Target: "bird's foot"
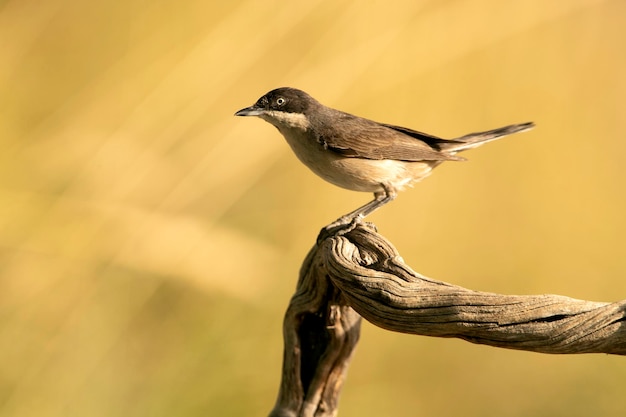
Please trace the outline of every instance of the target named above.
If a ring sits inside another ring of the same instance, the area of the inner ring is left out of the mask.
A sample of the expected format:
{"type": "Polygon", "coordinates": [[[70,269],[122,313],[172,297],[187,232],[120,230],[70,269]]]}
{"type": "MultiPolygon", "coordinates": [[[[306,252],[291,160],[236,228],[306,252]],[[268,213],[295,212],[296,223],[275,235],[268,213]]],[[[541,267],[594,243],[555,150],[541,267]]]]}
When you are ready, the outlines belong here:
{"type": "Polygon", "coordinates": [[[328,238],[336,236],[341,236],[346,234],[352,231],[359,225],[363,224],[363,216],[358,215],[353,217],[345,216],[338,219],[337,220],[321,229],[318,235],[317,240],[318,244],[328,238]]]}

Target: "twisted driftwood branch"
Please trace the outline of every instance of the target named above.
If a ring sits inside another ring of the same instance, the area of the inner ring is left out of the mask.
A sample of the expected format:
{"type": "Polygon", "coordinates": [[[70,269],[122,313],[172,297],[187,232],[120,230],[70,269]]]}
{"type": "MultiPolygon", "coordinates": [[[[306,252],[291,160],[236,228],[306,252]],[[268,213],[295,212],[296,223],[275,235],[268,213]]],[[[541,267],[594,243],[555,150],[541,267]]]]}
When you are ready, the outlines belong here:
{"type": "Polygon", "coordinates": [[[269,416],[276,417],[336,416],[338,398],[352,352],[358,340],[361,316],[376,325],[389,330],[426,336],[457,337],[471,342],[506,348],[556,354],[589,353],[604,353],[626,355],[626,300],[613,303],[584,301],[556,295],[515,296],[474,291],[421,276],[404,264],[396,249],[370,226],[362,224],[344,235],[327,237],[314,246],[303,263],[297,288],[285,316],[284,329],[285,346],[282,382],[276,406],[269,416]]]}

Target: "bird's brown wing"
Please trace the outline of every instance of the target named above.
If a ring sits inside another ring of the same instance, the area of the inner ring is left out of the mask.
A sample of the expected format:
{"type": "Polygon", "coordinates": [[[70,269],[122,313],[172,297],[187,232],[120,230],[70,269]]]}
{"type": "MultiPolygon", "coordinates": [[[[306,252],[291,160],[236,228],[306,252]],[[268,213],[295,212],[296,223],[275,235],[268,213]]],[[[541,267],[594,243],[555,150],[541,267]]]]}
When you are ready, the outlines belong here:
{"type": "Polygon", "coordinates": [[[426,143],[430,146],[438,150],[444,150],[448,147],[465,143],[465,142],[459,140],[453,139],[445,139],[404,127],[381,123],[381,125],[400,132],[426,143]]]}
{"type": "Polygon", "coordinates": [[[463,158],[440,151],[435,144],[445,140],[408,129],[379,123],[342,112],[333,117],[333,126],[322,130],[318,134],[318,141],[327,148],[344,156],[378,160],[385,159],[408,161],[432,161],[463,160],[463,158]],[[341,137],[338,136],[337,131],[341,131],[341,137]]]}

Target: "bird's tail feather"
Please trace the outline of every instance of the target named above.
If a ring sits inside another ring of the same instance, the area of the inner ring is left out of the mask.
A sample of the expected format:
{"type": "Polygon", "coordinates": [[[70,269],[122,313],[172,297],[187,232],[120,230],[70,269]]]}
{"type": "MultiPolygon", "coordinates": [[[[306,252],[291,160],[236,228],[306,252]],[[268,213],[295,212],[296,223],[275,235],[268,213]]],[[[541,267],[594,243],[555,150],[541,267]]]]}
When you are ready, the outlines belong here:
{"type": "Polygon", "coordinates": [[[483,132],[473,133],[458,138],[446,143],[446,142],[440,144],[441,149],[447,152],[454,152],[454,153],[477,147],[483,144],[511,134],[521,132],[532,129],[534,125],[533,121],[528,123],[516,124],[483,132]]]}

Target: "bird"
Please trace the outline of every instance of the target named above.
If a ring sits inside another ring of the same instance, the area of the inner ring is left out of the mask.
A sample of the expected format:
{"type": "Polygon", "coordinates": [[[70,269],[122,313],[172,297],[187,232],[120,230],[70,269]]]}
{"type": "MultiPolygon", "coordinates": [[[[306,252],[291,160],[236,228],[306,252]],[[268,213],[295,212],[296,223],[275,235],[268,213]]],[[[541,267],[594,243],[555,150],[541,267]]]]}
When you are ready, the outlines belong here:
{"type": "Polygon", "coordinates": [[[373,212],[396,198],[399,192],[430,175],[434,168],[446,161],[465,161],[457,153],[474,148],[508,135],[529,130],[535,126],[532,122],[516,124],[477,133],[472,133],[453,139],[445,139],[408,128],[374,121],[325,106],[304,91],[289,87],[282,87],[270,91],[258,99],[255,104],[237,111],[234,116],[256,116],[275,126],[285,139],[299,160],[321,178],[337,186],[354,191],[374,193],[374,199],[341,217],[326,227],[329,229],[357,223],[373,212]]]}

